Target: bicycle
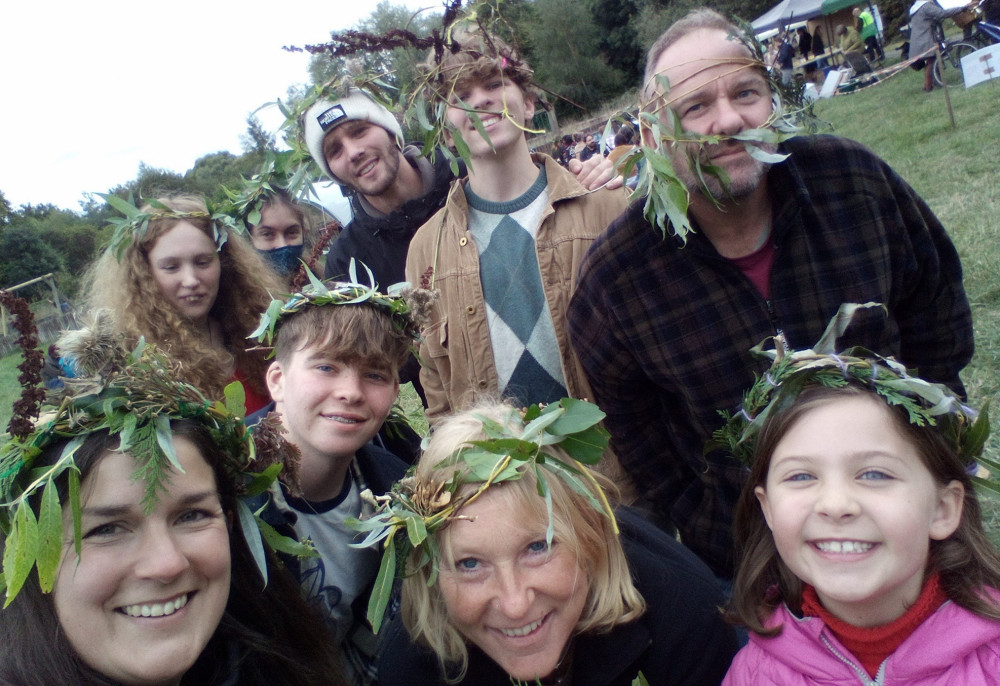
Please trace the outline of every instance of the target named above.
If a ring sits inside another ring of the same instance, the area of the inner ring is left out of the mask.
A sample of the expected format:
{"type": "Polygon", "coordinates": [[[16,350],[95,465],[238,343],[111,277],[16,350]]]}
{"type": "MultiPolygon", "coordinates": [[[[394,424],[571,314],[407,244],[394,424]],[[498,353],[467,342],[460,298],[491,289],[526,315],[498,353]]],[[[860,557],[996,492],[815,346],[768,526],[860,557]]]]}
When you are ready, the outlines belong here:
{"type": "Polygon", "coordinates": [[[979,4],[973,11],[972,19],[968,28],[971,30],[967,41],[975,45],[980,48],[995,44],[1000,43],[1000,26],[985,19],[986,14],[984,7],[989,0],[980,0],[979,4]]]}
{"type": "Polygon", "coordinates": [[[944,87],[964,86],[964,77],[962,69],[962,58],[976,51],[978,47],[962,40],[939,41],[940,59],[935,59],[933,63],[933,77],[936,85],[944,87]]]}

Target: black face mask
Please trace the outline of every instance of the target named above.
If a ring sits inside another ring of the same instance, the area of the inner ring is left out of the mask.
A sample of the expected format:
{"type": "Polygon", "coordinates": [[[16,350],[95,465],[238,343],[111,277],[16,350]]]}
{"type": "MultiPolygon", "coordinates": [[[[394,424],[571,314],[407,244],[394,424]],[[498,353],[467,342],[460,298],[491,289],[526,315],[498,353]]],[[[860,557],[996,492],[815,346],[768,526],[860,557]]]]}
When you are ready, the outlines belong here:
{"type": "Polygon", "coordinates": [[[258,251],[267,261],[272,268],[280,275],[284,277],[289,276],[298,266],[304,247],[303,243],[298,245],[287,245],[282,247],[269,250],[260,250],[258,251]]]}

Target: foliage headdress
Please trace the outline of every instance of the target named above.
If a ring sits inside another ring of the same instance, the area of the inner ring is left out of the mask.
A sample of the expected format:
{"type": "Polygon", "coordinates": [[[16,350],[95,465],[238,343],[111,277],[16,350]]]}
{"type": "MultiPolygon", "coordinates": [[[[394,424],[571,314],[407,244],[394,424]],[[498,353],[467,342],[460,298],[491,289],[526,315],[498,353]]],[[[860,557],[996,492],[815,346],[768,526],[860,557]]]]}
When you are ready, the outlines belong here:
{"type": "MultiPolygon", "coordinates": [[[[668,231],[683,243],[693,228],[687,215],[690,199],[690,192],[674,167],[672,152],[679,144],[698,144],[688,155],[688,162],[701,188],[707,189],[707,177],[714,177],[724,189],[728,189],[730,181],[723,168],[711,164],[701,156],[704,147],[728,140],[742,141],[749,155],[769,165],[783,160],[788,156],[763,150],[761,145],[772,146],[797,135],[816,132],[829,126],[814,116],[811,103],[803,102],[803,86],[785,86],[779,69],[766,67],[764,48],[755,37],[752,27],[734,18],[730,23],[739,30],[730,33],[729,39],[743,45],[747,51],[746,57],[732,57],[721,60],[699,57],[692,61],[703,71],[724,64],[733,69],[719,78],[743,69],[758,69],[766,77],[771,93],[772,111],[767,121],[758,128],[730,136],[698,134],[684,129],[679,116],[667,104],[672,85],[664,74],[652,76],[653,83],[643,84],[639,114],[641,126],[650,129],[655,146],[637,145],[618,162],[618,170],[626,179],[638,171],[638,182],[632,197],[645,197],[644,217],[667,237],[668,231]]],[[[612,122],[608,121],[602,140],[613,136],[612,122]]],[[[712,193],[705,193],[718,204],[712,193]]]]}
{"type": "MultiPolygon", "coordinates": [[[[224,471],[235,481],[240,496],[251,497],[264,493],[281,469],[279,464],[268,465],[258,455],[247,428],[243,425],[244,395],[239,382],[226,387],[226,401],[210,402],[195,386],[176,380],[176,371],[161,353],[141,339],[134,351],[122,348],[105,312],[98,312],[91,327],[66,334],[59,342],[60,349],[74,360],[78,375],[65,381],[65,387],[51,398],[54,410],[30,433],[12,438],[0,451],[0,529],[4,533],[3,580],[9,605],[35,567],[43,593],[52,589],[63,548],[63,505],[71,509],[76,553],[81,549],[80,471],[73,458],[89,435],[105,432],[120,439],[118,450],[129,453],[138,462],[135,477],[144,483],[143,507],[150,512],[169,482],[169,470],[183,471],[173,445],[170,420],[191,420],[203,426],[218,447],[224,471]],[[35,464],[44,450],[61,442],[66,444],[52,465],[35,464]],[[61,502],[56,480],[66,478],[69,486],[65,500],[61,502]]],[[[281,536],[256,516],[242,499],[236,500],[240,527],[266,583],[267,576],[263,543],[295,555],[313,555],[311,549],[281,536]]]]}
{"type": "MultiPolygon", "coordinates": [[[[905,410],[909,423],[919,427],[936,427],[954,447],[963,463],[970,464],[979,459],[990,430],[987,408],[977,412],[968,406],[948,387],[910,375],[905,367],[893,358],[881,356],[861,347],[854,347],[836,354],[833,347],[837,337],[844,332],[854,312],[860,307],[878,306],[872,302],[865,305],[843,304],[821,339],[812,349],[799,351],[763,350],[761,344],[751,349],[755,354],[773,359],[772,367],[756,381],[746,394],[740,410],[734,413],[722,412],[727,424],[715,432],[708,449],[724,447],[747,466],[752,465],[757,437],[768,417],[789,408],[805,388],[812,386],[839,388],[854,384],[869,388],[889,405],[905,410]]],[[[976,478],[977,483],[996,491],[998,486],[976,478]]],[[[1000,468],[1000,464],[990,463],[993,468],[1000,468]]]]}
{"type": "MultiPolygon", "coordinates": [[[[420,328],[404,296],[408,291],[408,284],[402,283],[389,286],[385,293],[379,292],[371,271],[365,265],[370,285],[363,285],[358,282],[355,262],[352,257],[349,267],[350,282],[322,282],[312,272],[306,270],[310,283],[301,290],[284,300],[275,298],[261,317],[258,327],[247,337],[272,348],[282,320],[308,307],[317,307],[369,303],[387,314],[397,329],[415,341],[420,341],[420,328]]],[[[274,354],[273,348],[269,356],[274,354]]]]}
{"type": "MultiPolygon", "coordinates": [[[[617,533],[614,514],[600,486],[584,465],[596,465],[608,446],[608,433],[600,424],[605,415],[597,406],[585,401],[566,398],[546,406],[533,405],[522,411],[512,409],[510,427],[479,415],[487,439],[468,442],[439,464],[437,474],[449,474],[442,481],[422,479],[412,474],[396,483],[388,495],[375,497],[376,512],[364,521],[352,520],[348,524],[368,535],[358,546],[364,548],[384,541],[384,553],[368,608],[368,618],[377,632],[389,599],[394,579],[405,572],[408,561],[418,569],[430,565],[429,583],[434,584],[440,561],[440,552],[434,534],[461,516],[460,511],[494,485],[521,479],[529,472],[535,476],[539,495],[544,498],[549,515],[546,540],[550,545],[554,534],[551,496],[547,479],[558,478],[609,518],[617,533]],[[554,446],[563,450],[572,460],[565,460],[552,453],[554,446]]],[[[362,495],[372,500],[371,492],[362,495]]]]}
{"type": "MultiPolygon", "coordinates": [[[[500,15],[496,3],[489,0],[451,0],[445,4],[440,28],[433,29],[428,36],[419,36],[406,29],[393,29],[379,35],[360,31],[348,31],[333,35],[331,41],[325,44],[306,46],[304,50],[316,54],[328,54],[333,57],[350,57],[405,48],[428,51],[431,56],[418,70],[412,83],[401,84],[398,89],[390,85],[391,75],[378,72],[378,62],[374,62],[375,70],[358,60],[350,60],[346,73],[311,91],[296,109],[295,114],[303,112],[320,98],[335,99],[345,94],[349,88],[360,88],[389,109],[399,111],[408,130],[421,132],[423,155],[432,158],[440,152],[449,159],[453,173],[458,174],[460,158],[468,165],[472,155],[458,131],[446,131],[445,107],[451,98],[458,73],[451,56],[462,52],[474,60],[483,59],[500,64],[502,73],[521,84],[532,83],[532,71],[520,56],[520,51],[507,45],[504,40],[514,40],[513,32],[500,15]],[[454,145],[457,155],[450,150],[449,138],[454,145]]],[[[469,109],[469,117],[484,138],[489,139],[477,113],[469,109]]]]}
{"type": "Polygon", "coordinates": [[[212,238],[218,251],[227,242],[229,231],[241,232],[242,230],[231,216],[224,211],[214,209],[206,203],[206,210],[180,211],[173,209],[156,199],[149,199],[145,202],[150,208],[147,212],[137,206],[132,195],[126,200],[112,194],[97,194],[124,216],[107,220],[115,228],[107,249],[112,252],[119,261],[128,247],[143,240],[148,230],[151,221],[170,219],[184,220],[189,219],[210,220],[212,227],[212,238]]]}

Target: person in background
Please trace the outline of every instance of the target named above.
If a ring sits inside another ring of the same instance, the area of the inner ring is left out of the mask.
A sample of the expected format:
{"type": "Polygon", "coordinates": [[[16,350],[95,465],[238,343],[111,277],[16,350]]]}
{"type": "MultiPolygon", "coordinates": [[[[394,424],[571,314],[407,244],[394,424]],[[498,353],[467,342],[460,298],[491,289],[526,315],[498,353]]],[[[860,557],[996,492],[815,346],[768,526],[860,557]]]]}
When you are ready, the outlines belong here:
{"type": "Polygon", "coordinates": [[[842,53],[856,52],[861,53],[864,49],[864,43],[853,26],[837,25],[834,34],[838,36],[839,46],[842,53]]]}
{"type": "Polygon", "coordinates": [[[797,29],[798,39],[798,46],[799,52],[803,59],[809,59],[813,48],[813,41],[812,36],[808,31],[807,27],[802,26],[797,29]]]}
{"type": "Polygon", "coordinates": [[[260,221],[249,229],[250,239],[255,249],[263,255],[271,267],[283,278],[290,279],[300,264],[305,243],[306,221],[304,212],[291,198],[286,191],[279,189],[267,197],[260,207],[260,221]]]}
{"type": "Polygon", "coordinates": [[[936,0],[917,0],[911,6],[909,12],[910,30],[910,57],[916,59],[912,66],[915,70],[925,69],[924,74],[923,92],[929,92],[934,89],[933,68],[936,57],[935,49],[938,41],[943,34],[941,23],[945,18],[956,15],[966,9],[965,5],[946,10],[941,7],[936,0]]]}
{"type": "Polygon", "coordinates": [[[880,44],[878,36],[878,30],[874,18],[868,8],[855,7],[852,12],[854,18],[856,22],[855,28],[865,45],[865,52],[868,59],[873,62],[876,60],[884,60],[884,53],[880,44]]]}

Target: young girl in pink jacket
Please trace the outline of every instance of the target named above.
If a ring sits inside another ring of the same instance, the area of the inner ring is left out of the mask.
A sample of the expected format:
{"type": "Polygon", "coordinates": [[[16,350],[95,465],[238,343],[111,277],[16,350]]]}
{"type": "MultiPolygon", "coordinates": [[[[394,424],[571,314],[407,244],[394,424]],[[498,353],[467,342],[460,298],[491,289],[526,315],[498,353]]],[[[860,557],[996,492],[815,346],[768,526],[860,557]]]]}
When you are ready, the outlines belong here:
{"type": "Polygon", "coordinates": [[[983,532],[980,509],[969,474],[988,434],[988,420],[963,404],[948,388],[909,376],[896,361],[873,356],[821,355],[811,352],[787,354],[748,394],[742,410],[718,434],[752,469],[736,511],[735,539],[743,544],[730,611],[731,618],[750,629],[750,642],[737,656],[723,684],[795,686],[807,684],[921,685],[1000,685],[1000,557],[983,532]]]}

